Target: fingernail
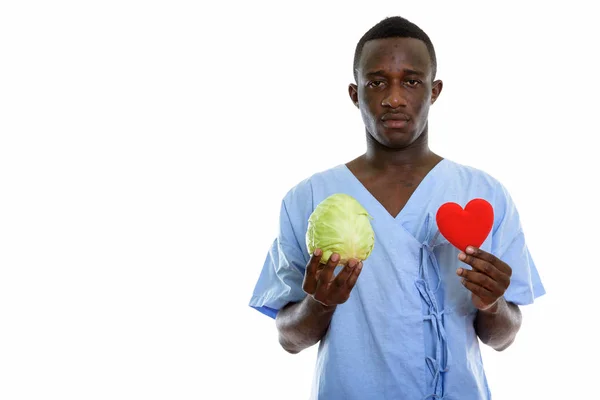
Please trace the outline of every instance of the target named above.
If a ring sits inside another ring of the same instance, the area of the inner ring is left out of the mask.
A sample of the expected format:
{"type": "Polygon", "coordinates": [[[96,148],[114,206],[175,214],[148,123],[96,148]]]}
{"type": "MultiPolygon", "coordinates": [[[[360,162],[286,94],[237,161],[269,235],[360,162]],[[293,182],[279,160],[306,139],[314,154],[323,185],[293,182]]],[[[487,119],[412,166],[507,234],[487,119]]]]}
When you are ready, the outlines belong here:
{"type": "Polygon", "coordinates": [[[466,252],[469,254],[473,254],[475,253],[475,249],[473,247],[469,246],[468,248],[467,246],[466,252]]]}
{"type": "Polygon", "coordinates": [[[466,255],[465,254],[461,252],[458,257],[460,259],[458,260],[464,261],[466,259],[466,255]]]}
{"type": "Polygon", "coordinates": [[[357,267],[359,271],[362,269],[363,265],[363,263],[361,262],[359,262],[357,267]]]}
{"type": "Polygon", "coordinates": [[[335,262],[339,261],[339,256],[338,254],[334,254],[331,256],[331,260],[334,262],[335,262]]]}
{"type": "Polygon", "coordinates": [[[350,260],[348,264],[349,267],[353,269],[356,265],[356,260],[350,260]]]}
{"type": "Polygon", "coordinates": [[[321,253],[320,249],[316,249],[314,252],[314,255],[318,257],[318,255],[319,257],[321,253]]]}
{"type": "Polygon", "coordinates": [[[458,268],[457,271],[457,275],[460,275],[458,276],[462,275],[462,274],[464,270],[462,268],[458,268]]]}

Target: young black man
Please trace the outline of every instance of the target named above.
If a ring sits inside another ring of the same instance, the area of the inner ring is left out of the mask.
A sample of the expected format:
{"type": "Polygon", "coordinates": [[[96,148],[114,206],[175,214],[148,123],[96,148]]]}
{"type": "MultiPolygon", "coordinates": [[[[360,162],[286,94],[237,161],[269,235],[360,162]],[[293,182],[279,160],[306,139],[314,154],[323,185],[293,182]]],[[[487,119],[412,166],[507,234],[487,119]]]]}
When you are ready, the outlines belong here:
{"type": "Polygon", "coordinates": [[[365,33],[356,47],[354,66],[355,83],[349,85],[349,97],[361,113],[366,129],[366,153],[347,163],[314,174],[291,189],[283,199],[280,216],[280,230],[267,257],[249,305],[276,320],[281,347],[293,354],[319,343],[312,398],[329,400],[402,399],[434,399],[479,400],[491,398],[482,362],[478,340],[501,352],[514,341],[521,324],[520,306],[530,304],[545,291],[527,246],[517,210],[508,192],[498,181],[482,171],[453,162],[432,152],[428,145],[428,112],[442,92],[443,82],[436,78],[436,58],[434,48],[427,34],[414,24],[401,17],[392,17],[382,21],[365,33]],[[317,204],[333,193],[345,193],[357,199],[371,215],[376,242],[372,253],[366,261],[351,260],[335,274],[340,255],[334,253],[325,265],[320,264],[321,249],[309,255],[305,243],[308,219],[317,204]],[[493,207],[495,216],[491,233],[481,246],[460,251],[446,240],[436,224],[436,212],[443,203],[452,202],[464,205],[473,198],[485,198],[493,207]]]}

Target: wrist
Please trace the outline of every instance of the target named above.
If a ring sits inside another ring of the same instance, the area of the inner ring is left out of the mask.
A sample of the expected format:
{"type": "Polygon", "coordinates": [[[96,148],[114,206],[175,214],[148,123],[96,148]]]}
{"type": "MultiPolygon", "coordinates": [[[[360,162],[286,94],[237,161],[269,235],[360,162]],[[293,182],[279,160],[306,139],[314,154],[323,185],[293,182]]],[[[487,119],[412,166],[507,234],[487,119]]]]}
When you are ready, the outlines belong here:
{"type": "Polygon", "coordinates": [[[316,300],[311,296],[307,296],[308,305],[311,311],[317,314],[326,314],[333,313],[337,307],[337,305],[328,306],[316,300]]]}
{"type": "Polygon", "coordinates": [[[506,301],[505,301],[504,297],[500,297],[492,306],[485,310],[481,310],[479,311],[485,314],[494,315],[499,313],[504,305],[506,305],[506,301]]]}

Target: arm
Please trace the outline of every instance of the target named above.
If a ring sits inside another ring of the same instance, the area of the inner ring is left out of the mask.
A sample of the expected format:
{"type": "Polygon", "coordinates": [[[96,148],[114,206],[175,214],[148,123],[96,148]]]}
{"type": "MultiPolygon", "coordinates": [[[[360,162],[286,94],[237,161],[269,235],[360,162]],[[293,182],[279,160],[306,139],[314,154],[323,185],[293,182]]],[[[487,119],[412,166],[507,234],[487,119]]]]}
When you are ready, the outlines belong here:
{"type": "Polygon", "coordinates": [[[504,350],[512,344],[521,326],[522,320],[522,316],[519,307],[515,304],[508,302],[502,297],[491,310],[483,311],[479,309],[475,322],[475,329],[478,336],[483,343],[498,351],[504,350]]]}
{"type": "Polygon", "coordinates": [[[504,350],[512,344],[521,325],[522,317],[518,305],[505,301],[504,294],[509,286],[512,273],[511,267],[493,255],[479,249],[468,246],[465,253],[459,253],[459,259],[472,267],[471,271],[461,268],[457,269],[457,274],[463,278],[462,283],[467,289],[471,291],[473,304],[478,310],[474,325],[478,336],[484,344],[488,345],[498,351],[504,350]]]}
{"type": "Polygon", "coordinates": [[[289,304],[279,311],[276,318],[276,324],[279,335],[279,341],[282,347],[290,353],[295,354],[319,342],[327,331],[335,310],[338,305],[347,301],[362,269],[362,263],[351,259],[338,275],[334,277],[333,273],[339,259],[339,254],[333,254],[324,268],[320,262],[322,253],[318,248],[307,265],[302,289],[308,294],[302,301],[289,304]]]}
{"type": "Polygon", "coordinates": [[[327,307],[313,299],[312,296],[308,296],[300,302],[289,304],[279,311],[276,318],[276,324],[279,334],[279,342],[284,349],[290,353],[295,354],[319,342],[326,333],[335,310],[336,306],[327,307]]]}

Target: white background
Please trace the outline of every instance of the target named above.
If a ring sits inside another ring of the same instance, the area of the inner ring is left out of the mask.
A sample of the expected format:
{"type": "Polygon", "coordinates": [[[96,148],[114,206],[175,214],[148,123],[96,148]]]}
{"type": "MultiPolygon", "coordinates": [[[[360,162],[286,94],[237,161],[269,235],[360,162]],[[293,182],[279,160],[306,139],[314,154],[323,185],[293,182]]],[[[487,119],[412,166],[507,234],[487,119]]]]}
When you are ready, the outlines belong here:
{"type": "Polygon", "coordinates": [[[280,200],[288,189],[310,174],[352,159],[365,151],[363,123],[347,94],[355,45],[365,31],[386,16],[402,15],[416,22],[430,35],[436,48],[444,91],[430,113],[431,149],[455,161],[480,168],[499,179],[511,192],[521,214],[526,236],[548,294],[524,309],[524,325],[516,343],[502,354],[483,348],[486,371],[495,399],[588,398],[597,392],[597,332],[591,327],[596,319],[598,277],[596,187],[597,100],[599,63],[595,49],[600,32],[592,7],[584,1],[520,3],[379,1],[367,2],[214,2],[151,1],[53,2],[7,1],[0,4],[0,399],[307,399],[317,347],[292,357],[279,348],[274,322],[247,306],[268,249],[276,233],[280,200]]]}

